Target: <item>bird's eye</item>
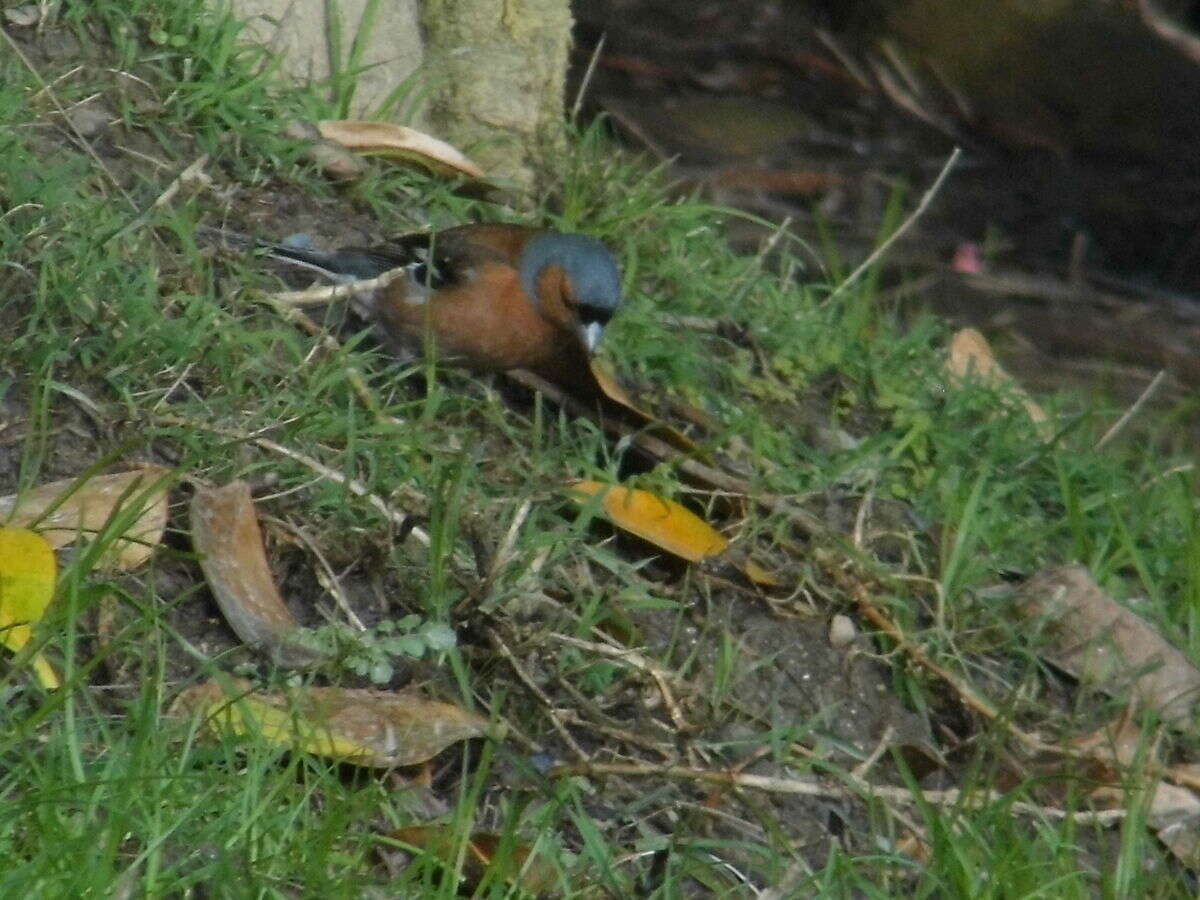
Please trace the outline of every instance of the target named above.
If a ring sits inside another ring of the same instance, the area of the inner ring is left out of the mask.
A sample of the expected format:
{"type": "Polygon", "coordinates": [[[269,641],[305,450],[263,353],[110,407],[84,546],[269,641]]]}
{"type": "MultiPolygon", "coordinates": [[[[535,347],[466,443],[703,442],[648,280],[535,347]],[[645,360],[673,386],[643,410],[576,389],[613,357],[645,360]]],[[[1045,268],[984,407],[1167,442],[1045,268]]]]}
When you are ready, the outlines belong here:
{"type": "Polygon", "coordinates": [[[414,283],[437,290],[447,286],[451,279],[447,276],[448,265],[444,259],[435,260],[432,268],[423,254],[419,261],[410,264],[409,269],[414,283]]]}
{"type": "Polygon", "coordinates": [[[602,325],[607,325],[613,316],[613,310],[611,307],[588,303],[579,303],[576,308],[579,319],[586,324],[595,323],[602,325]]]}

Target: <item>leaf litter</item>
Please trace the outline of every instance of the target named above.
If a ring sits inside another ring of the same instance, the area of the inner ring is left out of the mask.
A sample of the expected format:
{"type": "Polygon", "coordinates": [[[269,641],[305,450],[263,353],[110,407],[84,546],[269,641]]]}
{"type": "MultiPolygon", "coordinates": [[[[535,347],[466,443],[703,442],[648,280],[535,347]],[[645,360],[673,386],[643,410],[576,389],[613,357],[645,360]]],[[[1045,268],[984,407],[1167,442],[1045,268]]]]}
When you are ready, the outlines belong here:
{"type": "MultiPolygon", "coordinates": [[[[209,722],[243,735],[261,735],[276,745],[300,751],[327,754],[334,758],[380,766],[407,765],[437,753],[437,740],[417,732],[409,750],[403,750],[400,736],[414,719],[430,712],[418,702],[402,708],[390,704],[397,702],[394,694],[373,691],[382,698],[378,703],[342,688],[340,693],[317,693],[320,689],[295,689],[283,692],[259,692],[250,683],[226,680],[196,686],[181,694],[176,711],[204,714],[209,722]]],[[[594,635],[597,647],[606,647],[613,657],[634,658],[628,645],[642,641],[653,647],[682,672],[688,671],[687,655],[672,657],[668,651],[670,628],[643,618],[637,625],[641,633],[628,635],[625,640],[613,642],[612,635],[594,635]]],[[[911,739],[915,743],[929,742],[928,733],[921,734],[921,716],[913,718],[917,733],[915,737],[897,737],[895,726],[882,725],[875,734],[876,748],[864,743],[853,750],[863,764],[872,762],[878,748],[902,744],[911,739]]],[[[740,708],[752,720],[764,710],[775,710],[780,696],[780,682],[763,679],[750,694],[740,700],[740,708]]],[[[486,721],[459,710],[445,715],[441,732],[462,734],[444,744],[486,734],[486,721]]],[[[855,653],[855,640],[832,645],[831,665],[816,680],[826,677],[831,691],[837,677],[845,677],[850,656],[855,653]]],[[[1190,815],[1187,797],[1165,791],[1161,806],[1162,819],[1176,818],[1186,820],[1190,815]]],[[[745,599],[705,582],[702,591],[706,598],[731,602],[731,625],[740,624],[743,620],[736,605],[745,599]]],[[[660,441],[669,449],[655,448],[658,458],[677,462],[696,451],[696,444],[688,438],[672,449],[673,440],[660,441]]],[[[155,538],[153,529],[128,544],[151,548],[129,557],[126,566],[140,565],[147,560],[160,539],[162,532],[160,527],[155,538]]],[[[645,703],[645,715],[639,717],[643,723],[656,720],[660,710],[642,694],[626,689],[619,694],[623,703],[645,703]]],[[[708,665],[691,671],[703,691],[721,685],[727,677],[708,665]]],[[[738,765],[747,775],[766,780],[759,782],[771,791],[771,776],[755,773],[770,762],[761,758],[748,758],[738,765]]],[[[791,684],[801,686],[795,693],[802,697],[814,681],[815,670],[802,667],[791,670],[791,684]]],[[[708,660],[718,658],[715,649],[720,645],[711,632],[704,641],[696,641],[691,649],[708,660]]],[[[821,752],[831,754],[832,758],[844,759],[847,746],[835,736],[821,745],[821,752]]],[[[787,630],[773,620],[764,620],[760,632],[784,634],[787,630]]],[[[820,640],[818,630],[810,637],[798,637],[798,631],[790,636],[799,651],[806,642],[820,640]]],[[[75,527],[76,533],[88,530],[98,532],[108,520],[107,516],[98,523],[89,517],[87,529],[75,527]]],[[[806,721],[806,713],[790,711],[780,723],[806,721]]],[[[763,652],[760,668],[766,670],[778,647],[763,652]]],[[[603,719],[577,726],[586,731],[594,725],[596,734],[602,734],[603,719]]],[[[827,795],[848,798],[854,793],[826,786],[827,795]]],[[[883,670],[861,656],[856,663],[878,674],[883,670]]],[[[654,776],[654,767],[647,767],[645,772],[628,772],[628,777],[654,776]]],[[[681,701],[691,709],[696,705],[696,694],[689,694],[681,701]]],[[[880,797],[891,797],[886,784],[878,787],[880,797]]],[[[699,784],[699,774],[714,774],[712,769],[693,771],[699,784]]],[[[659,729],[664,735],[671,731],[671,726],[668,721],[659,729]]],[[[64,522],[56,522],[59,532],[69,531],[64,522]]],[[[801,737],[793,749],[803,750],[805,740],[801,737]]],[[[748,685],[753,682],[753,673],[747,672],[744,676],[748,685]]],[[[886,694],[888,689],[881,680],[879,693],[886,694]]],[[[806,589],[805,583],[785,586],[806,589]]],[[[817,698],[815,708],[822,708],[822,698],[817,698]]],[[[863,785],[865,795],[870,796],[870,786],[863,785]]],[[[165,522],[165,493],[162,518],[165,522]]],[[[911,657],[920,664],[920,656],[911,657]]],[[[438,721],[438,712],[430,716],[438,721]]],[[[256,545],[261,548],[261,535],[256,545]]],[[[238,619],[236,611],[230,619],[238,619]]],[[[78,521],[84,521],[82,512],[78,521]]]]}

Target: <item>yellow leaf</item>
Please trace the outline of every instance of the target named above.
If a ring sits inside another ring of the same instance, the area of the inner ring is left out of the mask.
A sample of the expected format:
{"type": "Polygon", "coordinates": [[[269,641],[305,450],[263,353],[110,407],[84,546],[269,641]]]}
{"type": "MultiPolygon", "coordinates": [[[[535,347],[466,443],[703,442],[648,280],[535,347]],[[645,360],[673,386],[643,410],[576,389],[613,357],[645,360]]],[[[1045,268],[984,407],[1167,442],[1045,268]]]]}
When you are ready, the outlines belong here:
{"type": "Polygon", "coordinates": [[[603,513],[618,527],[688,561],[695,562],[722,553],[728,546],[728,541],[707,523],[679,504],[646,491],[603,484],[595,481],[583,480],[570,485],[573,491],[588,496],[601,496],[603,513]]]}
{"type": "MultiPolygon", "coordinates": [[[[20,651],[31,638],[31,625],[41,619],[54,594],[56,574],[56,562],[52,547],[43,537],[31,531],[17,528],[0,527],[0,641],[14,652],[20,651]]],[[[45,688],[54,689],[60,686],[58,676],[41,654],[36,654],[32,660],[36,676],[45,688]]]]}
{"type": "Polygon", "coordinates": [[[487,733],[487,721],[452,704],[426,699],[416,694],[330,687],[298,688],[279,695],[252,691],[247,681],[228,678],[228,689],[213,681],[183,691],[171,708],[173,716],[200,712],[207,716],[209,726],[217,730],[226,729],[238,735],[259,735],[271,744],[365,766],[384,767],[422,764],[453,743],[487,733]]]}

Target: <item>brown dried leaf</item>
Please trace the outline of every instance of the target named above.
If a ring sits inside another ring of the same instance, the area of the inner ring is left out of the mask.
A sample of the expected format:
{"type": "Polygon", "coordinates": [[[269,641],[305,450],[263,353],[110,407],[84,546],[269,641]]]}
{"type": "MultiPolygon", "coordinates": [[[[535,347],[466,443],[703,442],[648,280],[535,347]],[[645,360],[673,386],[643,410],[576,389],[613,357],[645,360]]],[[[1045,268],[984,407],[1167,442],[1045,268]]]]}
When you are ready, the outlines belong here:
{"type": "Polygon", "coordinates": [[[1048,414],[1018,386],[1015,380],[996,360],[987,340],[980,332],[972,328],[964,328],[955,333],[951,341],[946,367],[952,386],[959,387],[972,376],[993,387],[1009,389],[1022,404],[1039,435],[1045,440],[1053,436],[1048,414]]]}
{"type": "Polygon", "coordinates": [[[342,145],[322,138],[317,128],[310,123],[297,121],[289,124],[283,131],[284,136],[296,140],[306,142],[305,156],[327,176],[334,180],[347,182],[356,180],[364,175],[367,170],[367,165],[365,161],[342,145]]]}
{"type": "Polygon", "coordinates": [[[347,120],[324,120],[316,124],[322,137],[361,153],[388,157],[416,163],[439,175],[463,175],[480,181],[486,176],[480,167],[450,144],[418,130],[386,122],[347,120]]]}
{"type": "Polygon", "coordinates": [[[146,464],[128,472],[94,477],[81,484],[74,480],[65,480],[42,485],[23,494],[0,497],[0,521],[15,527],[33,527],[57,549],[71,544],[79,536],[94,537],[117,515],[140,509],[136,518],[109,547],[100,561],[101,566],[125,570],[136,568],[147,560],[161,541],[167,519],[167,468],[146,464]]]}
{"type": "Polygon", "coordinates": [[[42,21],[45,10],[38,4],[27,4],[11,7],[4,10],[5,17],[9,23],[15,27],[33,27],[42,21]]]}
{"type": "MultiPolygon", "coordinates": [[[[1146,807],[1146,824],[1153,829],[1163,843],[1180,862],[1194,870],[1200,869],[1200,799],[1192,791],[1160,780],[1151,789],[1153,793],[1146,807]]],[[[1115,786],[1104,786],[1090,793],[1091,799],[1108,808],[1118,809],[1129,804],[1130,800],[1125,789],[1115,786]]]]}
{"type": "Polygon", "coordinates": [[[1025,583],[1018,597],[1018,609],[1023,616],[1048,619],[1050,636],[1056,641],[1048,656],[1056,665],[1116,695],[1128,690],[1138,707],[1154,709],[1165,722],[1180,727],[1190,718],[1192,706],[1200,697],[1200,673],[1181,652],[1166,642],[1153,626],[1109,597],[1092,579],[1085,566],[1071,565],[1039,572],[1025,583]]]}
{"type": "Polygon", "coordinates": [[[203,714],[214,731],[228,730],[238,735],[260,735],[274,745],[368,767],[408,766],[425,762],[453,743],[487,734],[488,721],[453,704],[426,699],[415,694],[329,687],[298,688],[274,694],[253,691],[248,681],[230,678],[225,689],[215,680],[184,690],[171,706],[171,715],[203,714]]]}
{"type": "Polygon", "coordinates": [[[206,580],[222,612],[238,637],[247,645],[265,650],[278,666],[299,667],[317,663],[323,658],[314,651],[296,644],[294,637],[300,625],[284,604],[266,560],[262,537],[249,487],[244,481],[235,481],[221,488],[197,490],[190,507],[192,538],[206,580]]]}
{"type": "Polygon", "coordinates": [[[636,406],[628,394],[616,380],[614,376],[593,360],[589,367],[591,378],[595,386],[597,399],[603,398],[617,406],[623,418],[629,420],[631,424],[682,452],[702,458],[707,457],[697,444],[681,432],[675,429],[636,406]]]}
{"type": "Polygon", "coordinates": [[[1147,816],[1149,826],[1154,829],[1158,837],[1177,859],[1194,871],[1200,868],[1200,799],[1191,791],[1182,787],[1161,782],[1156,787],[1147,816]]]}
{"type": "MultiPolygon", "coordinates": [[[[507,884],[536,895],[550,891],[558,881],[555,870],[546,862],[533,855],[531,847],[525,844],[512,845],[504,860],[495,860],[502,845],[502,835],[486,832],[477,832],[466,843],[463,864],[466,891],[474,891],[492,866],[498,863],[504,866],[498,875],[507,884]]],[[[389,837],[399,842],[419,849],[433,856],[446,867],[455,867],[458,858],[459,840],[453,829],[447,826],[410,826],[393,831],[389,837]]]]}
{"type": "Polygon", "coordinates": [[[1127,769],[1134,764],[1140,754],[1156,754],[1153,747],[1147,749],[1133,706],[1127,706],[1119,718],[1104,725],[1090,733],[1072,739],[1068,742],[1074,750],[1099,764],[1103,762],[1108,771],[1104,773],[1094,773],[1094,777],[1105,778],[1116,780],[1119,772],[1127,769]]]}

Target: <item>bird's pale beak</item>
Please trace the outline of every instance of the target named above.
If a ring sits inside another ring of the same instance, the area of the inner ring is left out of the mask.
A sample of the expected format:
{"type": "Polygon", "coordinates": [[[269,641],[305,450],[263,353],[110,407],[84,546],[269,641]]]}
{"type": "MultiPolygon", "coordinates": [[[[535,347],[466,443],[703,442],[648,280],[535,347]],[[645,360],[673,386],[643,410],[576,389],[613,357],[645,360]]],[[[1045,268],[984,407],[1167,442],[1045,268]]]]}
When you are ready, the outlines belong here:
{"type": "Polygon", "coordinates": [[[581,338],[588,352],[594,352],[599,343],[603,333],[604,327],[600,322],[591,322],[580,326],[579,333],[581,338]]]}

